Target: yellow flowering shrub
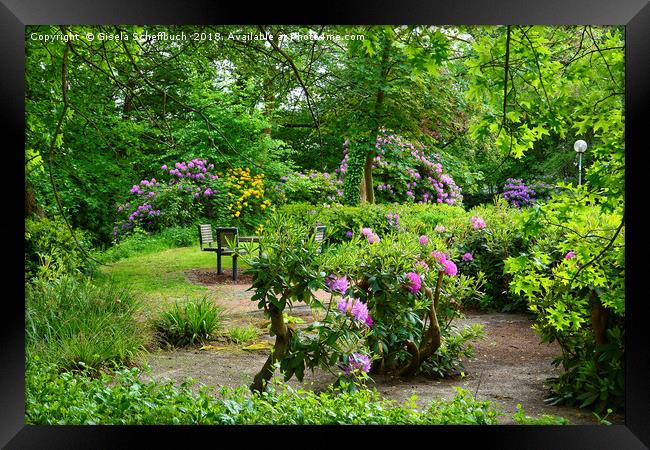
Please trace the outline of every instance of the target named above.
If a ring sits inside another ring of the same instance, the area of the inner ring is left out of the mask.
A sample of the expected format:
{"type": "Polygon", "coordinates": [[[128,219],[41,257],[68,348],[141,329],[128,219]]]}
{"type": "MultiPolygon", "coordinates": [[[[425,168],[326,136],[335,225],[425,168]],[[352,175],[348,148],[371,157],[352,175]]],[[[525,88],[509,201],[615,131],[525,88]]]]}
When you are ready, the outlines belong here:
{"type": "Polygon", "coordinates": [[[226,171],[225,178],[225,182],[228,189],[228,210],[232,217],[243,222],[241,223],[252,229],[262,221],[265,215],[266,210],[271,206],[271,201],[265,198],[264,179],[264,174],[251,174],[250,168],[233,168],[226,171]]]}

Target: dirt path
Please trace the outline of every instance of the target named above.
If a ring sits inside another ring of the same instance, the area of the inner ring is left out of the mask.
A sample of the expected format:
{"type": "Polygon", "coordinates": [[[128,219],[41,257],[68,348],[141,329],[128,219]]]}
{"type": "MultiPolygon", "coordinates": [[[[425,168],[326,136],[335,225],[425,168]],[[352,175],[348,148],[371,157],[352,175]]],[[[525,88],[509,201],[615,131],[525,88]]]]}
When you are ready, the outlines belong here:
{"type": "MultiPolygon", "coordinates": [[[[544,379],[559,374],[550,362],[561,352],[556,344],[540,344],[538,337],[531,328],[531,321],[526,314],[484,313],[470,312],[466,318],[457,321],[457,325],[480,323],[485,327],[485,339],[475,342],[475,357],[464,361],[465,375],[440,380],[419,376],[409,380],[402,380],[374,375],[376,389],[385,397],[403,403],[414,394],[418,397],[417,403],[421,407],[427,406],[432,399],[453,398],[455,385],[469,390],[480,400],[489,400],[496,404],[504,414],[501,423],[512,423],[511,417],[519,402],[528,416],[550,414],[563,416],[575,424],[596,424],[596,419],[589,411],[576,408],[545,405],[544,399],[547,392],[543,384],[544,379]]],[[[245,351],[238,346],[215,343],[216,349],[203,350],[193,349],[158,351],[150,354],[147,361],[151,368],[151,377],[155,379],[172,379],[180,382],[189,377],[209,386],[232,386],[248,385],[267,357],[269,350],[245,351]]],[[[213,291],[216,302],[225,308],[231,324],[251,323],[259,325],[265,320],[256,304],[250,301],[250,285],[229,283],[208,286],[213,291]]],[[[302,384],[293,378],[288,384],[295,387],[323,389],[334,380],[333,376],[318,369],[315,373],[307,372],[302,384]]],[[[293,309],[290,315],[310,319],[309,309],[305,306],[293,309]]],[[[622,414],[607,418],[613,423],[625,423],[622,414]]],[[[265,334],[259,339],[271,342],[273,338],[265,334]]]]}

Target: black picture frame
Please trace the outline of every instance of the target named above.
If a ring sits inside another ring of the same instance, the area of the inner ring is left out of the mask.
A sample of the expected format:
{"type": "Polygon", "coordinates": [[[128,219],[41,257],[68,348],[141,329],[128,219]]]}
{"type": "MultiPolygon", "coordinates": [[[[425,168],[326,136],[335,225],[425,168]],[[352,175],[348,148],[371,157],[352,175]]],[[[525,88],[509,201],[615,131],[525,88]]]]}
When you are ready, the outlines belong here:
{"type": "Polygon", "coordinates": [[[24,149],[24,64],[25,26],[43,24],[359,24],[503,25],[508,24],[558,25],[563,24],[626,25],[626,203],[633,205],[626,213],[626,256],[628,260],[626,278],[626,400],[625,425],[600,426],[374,427],[371,432],[359,427],[303,427],[298,430],[281,427],[261,427],[253,434],[248,427],[96,426],[31,426],[24,423],[24,289],[19,286],[21,278],[20,255],[22,204],[21,195],[14,193],[11,182],[6,181],[3,202],[7,213],[1,222],[3,245],[11,254],[3,258],[8,264],[2,299],[3,312],[0,333],[0,446],[7,448],[126,448],[143,445],[133,439],[145,439],[150,446],[184,444],[196,437],[207,438],[211,446],[224,443],[225,434],[241,439],[278,437],[274,433],[291,433],[292,446],[311,445],[310,441],[294,442],[294,432],[316,432],[332,438],[331,445],[339,445],[356,435],[365,442],[386,437],[386,433],[403,433],[409,442],[437,445],[449,439],[455,448],[471,441],[488,448],[638,449],[650,447],[650,340],[646,331],[647,305],[642,277],[645,271],[644,250],[647,243],[642,217],[644,187],[643,156],[649,149],[645,138],[650,101],[650,6],[646,0],[550,0],[533,2],[512,0],[456,0],[432,1],[402,0],[398,2],[365,1],[293,5],[283,2],[253,3],[200,0],[189,2],[166,0],[113,0],[100,3],[68,0],[0,0],[0,109],[4,131],[2,142],[6,179],[15,176],[16,184],[25,181],[18,169],[24,149]]]}

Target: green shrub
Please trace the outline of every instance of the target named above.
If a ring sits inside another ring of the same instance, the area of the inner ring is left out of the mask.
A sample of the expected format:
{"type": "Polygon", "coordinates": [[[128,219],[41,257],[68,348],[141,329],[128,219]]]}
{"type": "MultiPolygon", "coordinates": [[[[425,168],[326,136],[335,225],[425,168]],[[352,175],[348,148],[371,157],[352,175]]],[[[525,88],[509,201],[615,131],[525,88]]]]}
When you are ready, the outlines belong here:
{"type": "Polygon", "coordinates": [[[625,353],[625,241],[622,210],[602,210],[593,206],[593,196],[584,186],[576,188],[564,185],[564,192],[539,208],[529,210],[521,219],[531,243],[528,253],[506,260],[506,271],[513,277],[510,287],[512,291],[525,297],[530,311],[535,314],[535,329],[541,336],[543,342],[558,342],[563,353],[553,363],[565,370],[558,376],[547,381],[551,391],[548,401],[553,404],[561,403],[593,408],[599,413],[610,407],[615,410],[623,407],[625,399],[624,369],[625,353]]]}
{"type": "Polygon", "coordinates": [[[550,415],[545,414],[537,418],[526,415],[522,408],[521,404],[517,404],[517,412],[513,415],[513,419],[517,424],[522,425],[570,425],[569,420],[560,416],[550,415]]]}
{"type": "Polygon", "coordinates": [[[235,327],[228,329],[227,334],[228,339],[232,342],[236,344],[241,344],[250,342],[256,339],[260,333],[258,328],[250,324],[243,327],[235,327]]]}
{"type": "Polygon", "coordinates": [[[206,296],[197,301],[186,301],[181,305],[177,301],[170,310],[163,312],[160,318],[154,322],[154,327],[160,341],[163,345],[180,346],[193,345],[210,339],[219,328],[222,321],[222,309],[217,306],[206,296]]]}
{"type": "Polygon", "coordinates": [[[456,222],[449,227],[455,232],[452,240],[460,255],[470,252],[474,259],[466,263],[461,261],[461,266],[469,274],[477,276],[481,271],[485,276],[484,296],[478,301],[473,304],[484,310],[493,310],[512,311],[525,309],[526,303],[522,296],[512,292],[509,288],[512,275],[504,272],[504,261],[512,256],[518,256],[526,250],[527,244],[523,237],[522,225],[518,218],[522,212],[517,208],[510,207],[505,199],[496,198],[493,205],[484,205],[471,209],[462,223],[456,222]],[[484,220],[486,225],[484,229],[475,230],[469,221],[471,217],[478,217],[484,220]]]}
{"type": "Polygon", "coordinates": [[[297,203],[308,203],[318,205],[337,203],[341,202],[343,197],[342,182],[330,174],[311,170],[307,174],[301,173],[291,173],[282,178],[281,182],[274,185],[271,191],[274,195],[276,204],[297,203]]]}
{"type": "Polygon", "coordinates": [[[62,369],[87,369],[95,371],[103,367],[128,363],[135,357],[146,341],[146,337],[134,319],[134,313],[138,305],[137,301],[129,291],[109,283],[97,285],[89,280],[65,276],[55,280],[39,280],[32,284],[26,285],[26,340],[28,353],[39,355],[44,360],[62,369]]]}
{"type": "Polygon", "coordinates": [[[421,372],[443,378],[455,374],[459,370],[465,370],[460,357],[470,358],[474,356],[474,349],[470,342],[472,340],[484,338],[484,327],[480,324],[474,324],[459,330],[453,329],[448,332],[441,346],[421,367],[421,372]]]}
{"type": "Polygon", "coordinates": [[[123,369],[111,375],[105,373],[98,379],[67,373],[59,374],[34,360],[27,368],[26,407],[26,422],[30,424],[202,424],[208,425],[267,424],[465,424],[489,425],[497,423],[498,413],[490,401],[476,401],[469,392],[457,388],[457,395],[451,400],[434,401],[422,410],[411,404],[402,405],[382,398],[376,390],[363,390],[347,393],[330,390],[319,393],[303,390],[296,390],[276,384],[266,392],[252,395],[245,387],[220,389],[217,397],[206,386],[193,393],[188,381],[177,388],[171,381],[164,383],[141,381],[139,369],[123,369]]]}
{"type": "Polygon", "coordinates": [[[42,219],[25,219],[25,280],[37,277],[42,277],[50,279],[56,278],[62,274],[78,274],[87,272],[93,267],[91,262],[84,254],[90,252],[91,247],[89,237],[86,233],[80,230],[75,230],[75,235],[80,245],[78,246],[68,228],[62,220],[56,219],[40,218],[42,219]]]}

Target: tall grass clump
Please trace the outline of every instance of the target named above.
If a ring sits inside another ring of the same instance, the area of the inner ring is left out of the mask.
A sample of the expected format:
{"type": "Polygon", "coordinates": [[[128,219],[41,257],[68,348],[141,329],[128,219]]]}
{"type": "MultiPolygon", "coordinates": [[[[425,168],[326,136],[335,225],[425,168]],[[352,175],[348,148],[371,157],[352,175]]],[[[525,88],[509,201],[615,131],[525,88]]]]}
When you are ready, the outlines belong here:
{"type": "Polygon", "coordinates": [[[95,284],[89,279],[66,275],[54,280],[39,279],[32,283],[26,285],[26,339],[28,356],[36,354],[42,360],[55,365],[62,370],[86,370],[95,371],[104,367],[120,366],[128,363],[135,357],[146,341],[146,337],[133,316],[139,304],[130,291],[110,283],[95,284]]]}
{"type": "Polygon", "coordinates": [[[223,311],[205,296],[198,300],[189,300],[181,303],[176,302],[171,309],[162,313],[161,317],[154,322],[154,326],[160,344],[178,347],[192,345],[207,341],[220,329],[223,319],[223,311]]]}

